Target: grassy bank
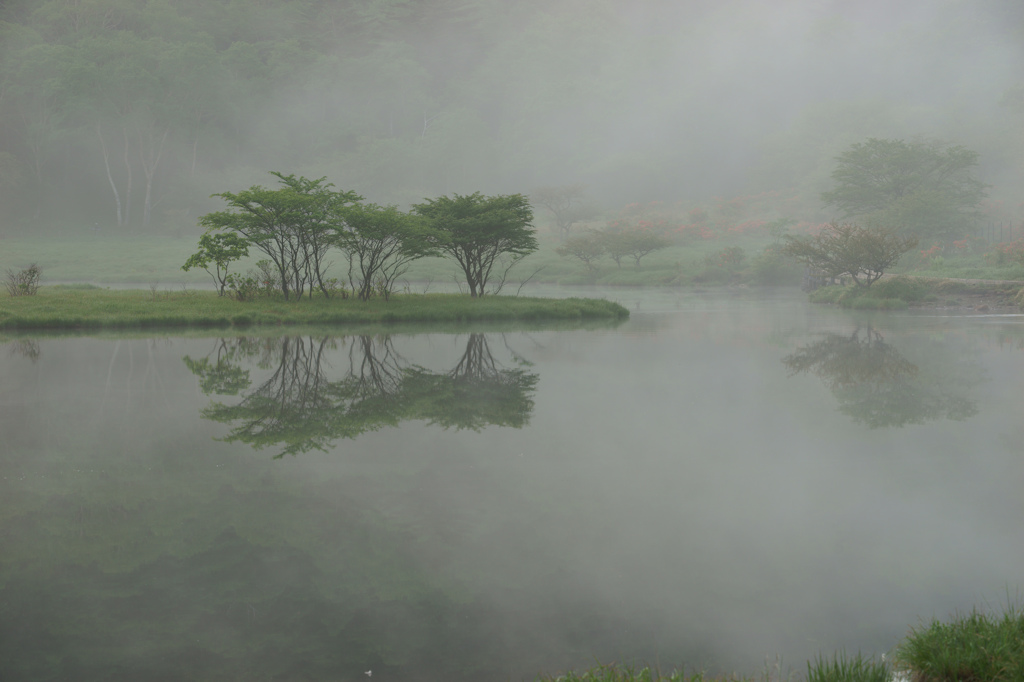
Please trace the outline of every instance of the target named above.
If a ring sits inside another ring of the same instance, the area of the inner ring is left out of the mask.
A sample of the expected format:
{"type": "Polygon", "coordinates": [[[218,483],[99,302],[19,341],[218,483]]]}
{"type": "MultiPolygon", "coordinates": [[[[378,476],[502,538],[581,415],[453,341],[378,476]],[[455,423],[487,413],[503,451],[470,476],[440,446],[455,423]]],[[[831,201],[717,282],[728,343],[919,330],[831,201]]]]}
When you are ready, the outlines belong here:
{"type": "Polygon", "coordinates": [[[969,302],[975,305],[1015,306],[1024,304],[1020,294],[1024,286],[1024,282],[1012,281],[972,282],[926,277],[910,277],[902,275],[881,280],[869,287],[831,285],[819,288],[811,293],[809,298],[810,302],[834,304],[845,308],[895,310],[916,306],[957,307],[969,302]]]}
{"type": "Polygon", "coordinates": [[[656,669],[609,665],[599,665],[588,670],[538,678],[538,682],[713,682],[781,682],[785,680],[805,680],[809,682],[1019,682],[1024,679],[1024,612],[1012,602],[1000,616],[974,611],[965,615],[955,615],[948,623],[937,620],[914,629],[896,648],[889,660],[839,653],[832,656],[820,656],[806,663],[806,675],[785,674],[777,668],[764,670],[759,677],[713,676],[698,671],[689,673],[678,671],[663,673],[656,669]]]}
{"type": "Polygon", "coordinates": [[[205,291],[171,292],[43,287],[36,296],[0,297],[0,329],[113,328],[150,327],[219,327],[261,325],[309,325],[367,323],[433,322],[444,323],[479,321],[616,319],[628,317],[628,311],[620,305],[601,299],[552,299],[500,296],[475,299],[457,294],[393,295],[390,301],[375,299],[366,302],[350,299],[316,297],[299,301],[268,299],[240,302],[205,291]]]}

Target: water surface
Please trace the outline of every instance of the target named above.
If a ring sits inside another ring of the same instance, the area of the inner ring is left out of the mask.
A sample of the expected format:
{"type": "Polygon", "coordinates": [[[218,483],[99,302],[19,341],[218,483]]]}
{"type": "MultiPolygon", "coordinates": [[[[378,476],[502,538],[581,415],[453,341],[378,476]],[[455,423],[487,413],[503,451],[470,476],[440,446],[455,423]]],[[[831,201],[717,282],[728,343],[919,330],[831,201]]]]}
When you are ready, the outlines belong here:
{"type": "Polygon", "coordinates": [[[701,294],[632,290],[613,294],[635,312],[623,325],[586,329],[476,329],[347,335],[339,328],[278,337],[8,337],[0,355],[0,537],[0,664],[4,679],[358,679],[507,680],[613,659],[755,673],[778,654],[798,669],[818,651],[886,652],[919,620],[1000,601],[1024,582],[1023,501],[1024,324],[1017,318],[852,313],[807,305],[801,294],[701,294]]]}

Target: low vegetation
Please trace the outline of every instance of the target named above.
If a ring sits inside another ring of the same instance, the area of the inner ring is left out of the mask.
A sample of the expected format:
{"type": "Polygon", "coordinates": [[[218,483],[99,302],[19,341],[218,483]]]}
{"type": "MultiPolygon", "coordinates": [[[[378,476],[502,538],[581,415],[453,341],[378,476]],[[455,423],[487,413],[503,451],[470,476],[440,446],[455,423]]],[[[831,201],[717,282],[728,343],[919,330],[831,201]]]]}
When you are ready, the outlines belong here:
{"type": "Polygon", "coordinates": [[[930,624],[916,628],[897,646],[891,660],[838,653],[830,657],[822,655],[807,663],[807,675],[800,679],[794,674],[784,674],[778,666],[764,670],[759,677],[730,675],[714,676],[701,671],[688,673],[676,670],[666,674],[651,668],[601,664],[581,672],[572,671],[554,676],[540,676],[537,682],[714,682],[768,682],[801,679],[807,682],[1018,682],[1024,679],[1024,611],[1011,603],[1000,617],[976,611],[966,615],[957,615],[949,622],[934,620],[930,624]]]}
{"type": "Polygon", "coordinates": [[[8,293],[11,297],[22,296],[32,296],[37,294],[40,286],[41,270],[37,264],[33,263],[29,267],[19,271],[8,269],[5,283],[8,293]]]}
{"type": "Polygon", "coordinates": [[[248,302],[239,302],[209,291],[147,291],[43,287],[37,296],[0,299],[0,328],[11,329],[51,328],[102,328],[275,325],[420,322],[457,322],[495,320],[589,319],[596,318],[614,319],[628,317],[628,311],[620,305],[601,299],[552,299],[503,296],[476,298],[454,294],[394,294],[389,301],[382,299],[364,300],[316,297],[301,302],[286,301],[281,297],[260,297],[248,302]]]}
{"type": "Polygon", "coordinates": [[[1024,283],[1010,280],[968,281],[898,275],[880,281],[870,288],[853,286],[831,285],[818,288],[810,294],[810,302],[834,304],[844,308],[861,309],[899,310],[918,305],[945,307],[959,307],[969,303],[983,309],[988,305],[1015,306],[1024,307],[1024,283]]]}
{"type": "Polygon", "coordinates": [[[874,228],[864,228],[854,224],[832,222],[825,226],[815,236],[798,236],[786,235],[782,252],[819,273],[821,277],[830,280],[847,277],[857,286],[869,287],[901,259],[904,254],[916,246],[918,242],[917,238],[900,236],[894,230],[874,228]]]}
{"type": "Polygon", "coordinates": [[[965,615],[958,615],[949,622],[934,620],[929,624],[914,629],[896,650],[896,660],[899,668],[906,671],[917,682],[952,682],[964,680],[991,682],[1018,682],[1024,679],[1024,613],[1019,606],[1011,604],[1000,617],[975,610],[965,615]]]}

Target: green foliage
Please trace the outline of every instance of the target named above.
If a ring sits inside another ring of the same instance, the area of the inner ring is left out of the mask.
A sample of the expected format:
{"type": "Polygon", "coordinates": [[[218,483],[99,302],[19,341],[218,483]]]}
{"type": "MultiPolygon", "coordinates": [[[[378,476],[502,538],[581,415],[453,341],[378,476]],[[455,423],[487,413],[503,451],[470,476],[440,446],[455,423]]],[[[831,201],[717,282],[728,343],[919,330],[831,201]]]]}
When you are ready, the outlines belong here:
{"type": "Polygon", "coordinates": [[[594,262],[600,258],[608,252],[607,247],[608,241],[602,234],[591,232],[585,234],[575,235],[567,238],[563,244],[556,249],[559,256],[576,258],[586,266],[588,271],[592,273],[595,269],[594,262]]]}
{"type": "Polygon", "coordinates": [[[841,210],[843,218],[860,217],[872,225],[892,227],[903,233],[947,241],[965,235],[971,231],[978,207],[986,194],[985,185],[972,174],[979,157],[978,153],[959,146],[944,147],[937,143],[870,138],[865,143],[856,143],[837,157],[837,165],[831,176],[836,186],[821,195],[825,204],[841,210]]]}
{"type": "Polygon", "coordinates": [[[932,621],[929,625],[914,628],[897,649],[895,657],[899,667],[906,669],[916,679],[938,682],[954,682],[960,680],[982,680],[994,682],[1015,682],[1024,679],[1024,613],[1017,605],[1009,604],[1001,618],[974,610],[970,614],[954,616],[951,622],[932,621]]]}
{"type": "Polygon", "coordinates": [[[195,267],[202,268],[208,272],[213,279],[219,295],[223,295],[228,282],[228,270],[230,263],[248,256],[248,241],[237,233],[228,233],[214,234],[206,231],[199,239],[199,250],[188,259],[181,269],[186,272],[195,267]],[[214,270],[210,269],[212,263],[214,270]]]}
{"type": "Polygon", "coordinates": [[[705,254],[701,262],[702,268],[698,274],[694,276],[694,282],[721,284],[736,282],[740,277],[740,272],[746,259],[746,255],[742,247],[734,246],[721,249],[705,254]]]}
{"type": "Polygon", "coordinates": [[[527,198],[521,194],[485,196],[477,192],[470,195],[441,196],[413,206],[414,212],[427,220],[432,231],[429,235],[429,244],[456,260],[463,271],[472,297],[484,296],[496,263],[503,268],[502,277],[524,257],[537,250],[538,246],[532,224],[533,212],[527,198]]]}
{"type": "Polygon", "coordinates": [[[766,247],[762,252],[751,259],[750,266],[751,276],[754,282],[761,285],[800,285],[803,268],[791,258],[785,255],[779,245],[772,244],[766,247]]]}
{"type": "Polygon", "coordinates": [[[367,300],[377,293],[389,301],[397,278],[404,274],[412,262],[426,256],[438,255],[439,251],[422,219],[401,212],[394,206],[383,207],[373,204],[355,204],[341,209],[331,242],[341,249],[348,259],[349,284],[360,300],[367,300]],[[358,278],[354,277],[354,270],[358,272],[358,278]]]}
{"type": "Polygon", "coordinates": [[[37,264],[33,263],[29,267],[19,271],[7,270],[6,286],[9,296],[13,297],[22,296],[33,296],[38,293],[40,285],[41,269],[37,264]]]}
{"type": "Polygon", "coordinates": [[[844,308],[863,309],[881,309],[894,310],[907,308],[908,304],[936,298],[932,287],[920,280],[902,276],[897,276],[881,280],[873,287],[847,287],[836,285],[821,287],[811,293],[809,298],[810,302],[837,304],[844,308]]]}
{"type": "Polygon", "coordinates": [[[901,237],[890,230],[878,228],[862,228],[854,224],[832,222],[822,228],[818,235],[811,237],[785,236],[782,253],[822,273],[826,277],[832,279],[848,274],[857,286],[869,286],[883,275],[885,271],[897,263],[902,255],[917,245],[916,238],[901,237]]]}
{"type": "Polygon", "coordinates": [[[831,657],[819,656],[815,658],[813,662],[808,661],[806,682],[890,682],[891,673],[887,664],[883,661],[877,661],[873,659],[866,659],[859,653],[848,658],[845,652],[840,652],[831,657]]]}
{"type": "Polygon", "coordinates": [[[879,281],[871,290],[872,295],[880,298],[899,299],[909,302],[916,302],[924,300],[929,293],[929,287],[922,281],[903,276],[896,276],[879,281]]]}
{"type": "Polygon", "coordinates": [[[639,228],[631,229],[607,229],[599,233],[598,236],[609,256],[619,265],[621,258],[629,256],[634,259],[635,265],[639,269],[641,259],[651,253],[668,247],[671,243],[667,237],[647,229],[639,228]]]}
{"type": "Polygon", "coordinates": [[[330,189],[333,185],[322,178],[314,180],[273,172],[283,186],[275,191],[257,185],[238,193],[224,192],[214,195],[222,198],[229,204],[229,210],[210,213],[201,217],[199,223],[210,231],[218,230],[238,234],[247,244],[265,253],[276,267],[282,292],[286,300],[293,294],[301,298],[308,288],[309,297],[317,287],[323,295],[329,296],[330,292],[325,285],[326,253],[339,230],[338,215],[350,204],[362,198],[353,192],[337,192],[330,189]]]}

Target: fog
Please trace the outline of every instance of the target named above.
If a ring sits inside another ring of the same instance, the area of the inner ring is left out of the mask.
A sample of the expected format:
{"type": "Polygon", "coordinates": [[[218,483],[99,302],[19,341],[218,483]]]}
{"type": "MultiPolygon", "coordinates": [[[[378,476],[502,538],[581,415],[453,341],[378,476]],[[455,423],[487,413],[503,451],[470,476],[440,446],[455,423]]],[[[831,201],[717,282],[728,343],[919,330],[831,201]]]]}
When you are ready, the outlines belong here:
{"type": "Polygon", "coordinates": [[[209,194],[267,182],[269,169],[327,178],[372,200],[406,204],[448,192],[527,193],[538,186],[583,184],[606,211],[653,200],[689,204],[770,190],[796,192],[795,220],[817,219],[835,154],[868,137],[937,139],[981,152],[981,175],[994,199],[1019,204],[1022,153],[1020,75],[1024,57],[1024,10],[1013,0],[864,2],[805,0],[782,2],[496,2],[270,2],[229,4],[97,0],[72,4],[53,1],[6,3],[2,11],[0,178],[4,232],[19,233],[44,223],[76,230],[117,224],[115,204],[121,204],[123,226],[155,231],[194,230],[195,216],[218,207],[209,194]]]}

